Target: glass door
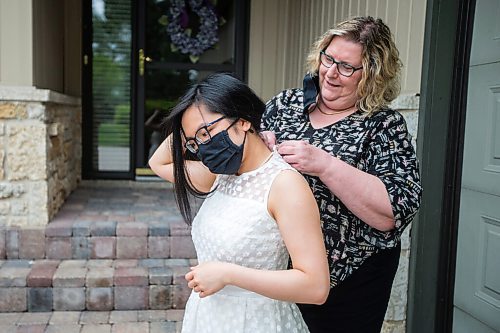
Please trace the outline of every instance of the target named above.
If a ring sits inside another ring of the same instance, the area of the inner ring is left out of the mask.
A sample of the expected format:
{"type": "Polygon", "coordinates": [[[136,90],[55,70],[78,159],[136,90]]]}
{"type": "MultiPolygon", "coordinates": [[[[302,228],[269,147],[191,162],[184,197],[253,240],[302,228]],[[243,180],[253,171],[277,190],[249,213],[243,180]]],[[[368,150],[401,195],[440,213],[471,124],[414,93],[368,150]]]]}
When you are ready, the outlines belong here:
{"type": "Polygon", "coordinates": [[[83,7],[83,100],[83,144],[82,169],[84,178],[116,178],[129,179],[133,177],[132,140],[132,82],[132,45],[134,8],[132,0],[83,0],[83,7]]]}
{"type": "Polygon", "coordinates": [[[145,0],[141,1],[138,9],[137,42],[135,46],[136,60],[137,103],[135,117],[135,172],[136,178],[153,175],[147,164],[149,158],[164,139],[164,134],[160,125],[183,92],[192,84],[214,72],[232,72],[241,79],[246,80],[245,69],[249,4],[246,0],[145,0]]]}

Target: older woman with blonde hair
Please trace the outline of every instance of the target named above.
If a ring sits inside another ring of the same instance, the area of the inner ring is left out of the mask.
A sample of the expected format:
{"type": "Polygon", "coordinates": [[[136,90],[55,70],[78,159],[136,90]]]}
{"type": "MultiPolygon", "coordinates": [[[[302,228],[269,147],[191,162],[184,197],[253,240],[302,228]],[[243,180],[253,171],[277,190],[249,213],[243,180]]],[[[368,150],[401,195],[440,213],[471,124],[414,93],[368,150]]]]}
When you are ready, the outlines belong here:
{"type": "Polygon", "coordinates": [[[400,238],[403,231],[411,222],[420,205],[421,189],[417,159],[403,116],[387,106],[399,93],[399,75],[402,64],[390,30],[382,20],[369,17],[356,17],[339,24],[322,35],[311,49],[308,59],[309,73],[305,76],[303,89],[284,90],[269,101],[263,119],[261,135],[269,146],[277,145],[277,150],[285,160],[305,176],[313,192],[320,210],[322,228],[330,269],[330,293],[325,305],[300,305],[301,312],[311,332],[380,332],[387,306],[400,255],[400,238]]]}

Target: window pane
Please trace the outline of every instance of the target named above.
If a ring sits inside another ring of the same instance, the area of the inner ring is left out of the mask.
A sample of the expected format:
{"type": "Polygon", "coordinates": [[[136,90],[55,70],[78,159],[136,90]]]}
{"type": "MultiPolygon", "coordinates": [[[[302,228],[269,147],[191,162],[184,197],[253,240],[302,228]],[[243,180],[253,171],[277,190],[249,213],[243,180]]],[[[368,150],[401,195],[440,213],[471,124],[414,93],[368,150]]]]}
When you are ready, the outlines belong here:
{"type": "MultiPolygon", "coordinates": [[[[147,0],[146,21],[146,53],[153,61],[164,62],[171,62],[192,63],[189,54],[183,54],[179,48],[174,52],[175,46],[172,46],[172,39],[167,29],[169,22],[169,12],[171,8],[171,0],[147,0]]],[[[220,0],[214,1],[206,0],[203,5],[208,6],[210,12],[214,14],[216,18],[216,22],[207,26],[207,32],[216,34],[218,42],[199,56],[198,63],[222,64],[234,64],[234,45],[235,35],[234,8],[234,0],[220,0]],[[215,6],[212,5],[216,2],[215,6]]],[[[200,31],[200,18],[197,12],[192,10],[186,0],[186,5],[176,21],[174,21],[183,32],[190,31],[191,37],[195,38],[200,31]]],[[[187,40],[188,35],[184,35],[182,39],[187,40]]]]}
{"type": "Polygon", "coordinates": [[[130,94],[131,74],[131,44],[132,28],[131,23],[132,7],[131,0],[92,0],[93,41],[92,46],[93,53],[92,60],[93,71],[92,76],[92,93],[93,115],[92,127],[93,139],[93,169],[100,171],[130,171],[130,128],[131,98],[130,94]]]}

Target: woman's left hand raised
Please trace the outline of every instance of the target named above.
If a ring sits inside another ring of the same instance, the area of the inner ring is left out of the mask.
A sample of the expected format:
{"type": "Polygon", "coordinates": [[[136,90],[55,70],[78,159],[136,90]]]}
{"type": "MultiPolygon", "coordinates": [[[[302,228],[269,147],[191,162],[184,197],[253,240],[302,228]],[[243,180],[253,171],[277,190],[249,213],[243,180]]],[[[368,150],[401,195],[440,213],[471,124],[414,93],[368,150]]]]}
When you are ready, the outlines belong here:
{"type": "Polygon", "coordinates": [[[327,152],[304,141],[298,140],[288,140],[279,144],[277,150],[279,154],[283,156],[284,160],[297,170],[300,172],[314,176],[319,176],[329,167],[332,157],[327,152]]]}
{"type": "Polygon", "coordinates": [[[188,282],[188,287],[199,293],[201,298],[214,294],[223,288],[227,285],[227,274],[228,264],[221,262],[206,262],[190,268],[192,270],[186,274],[185,278],[188,282]]]}

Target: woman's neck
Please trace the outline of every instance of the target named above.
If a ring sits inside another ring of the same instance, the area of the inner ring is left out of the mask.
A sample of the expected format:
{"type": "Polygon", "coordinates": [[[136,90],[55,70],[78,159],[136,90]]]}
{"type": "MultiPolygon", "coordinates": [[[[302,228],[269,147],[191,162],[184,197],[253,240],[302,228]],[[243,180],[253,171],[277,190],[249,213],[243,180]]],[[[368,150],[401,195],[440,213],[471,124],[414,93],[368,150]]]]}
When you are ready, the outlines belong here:
{"type": "Polygon", "coordinates": [[[324,115],[337,115],[346,113],[348,114],[353,112],[357,110],[356,103],[346,103],[338,104],[329,102],[324,100],[320,94],[317,99],[317,103],[315,104],[315,108],[324,115]]]}
{"type": "Polygon", "coordinates": [[[238,175],[255,170],[264,164],[269,158],[271,154],[271,150],[269,149],[258,135],[252,134],[247,134],[247,138],[244,149],[242,163],[240,168],[238,171],[238,175]]]}
{"type": "Polygon", "coordinates": [[[349,116],[357,111],[356,105],[352,105],[343,109],[336,109],[328,108],[324,102],[319,97],[317,104],[312,105],[309,111],[309,118],[311,125],[315,128],[320,128],[331,125],[349,116]]]}

